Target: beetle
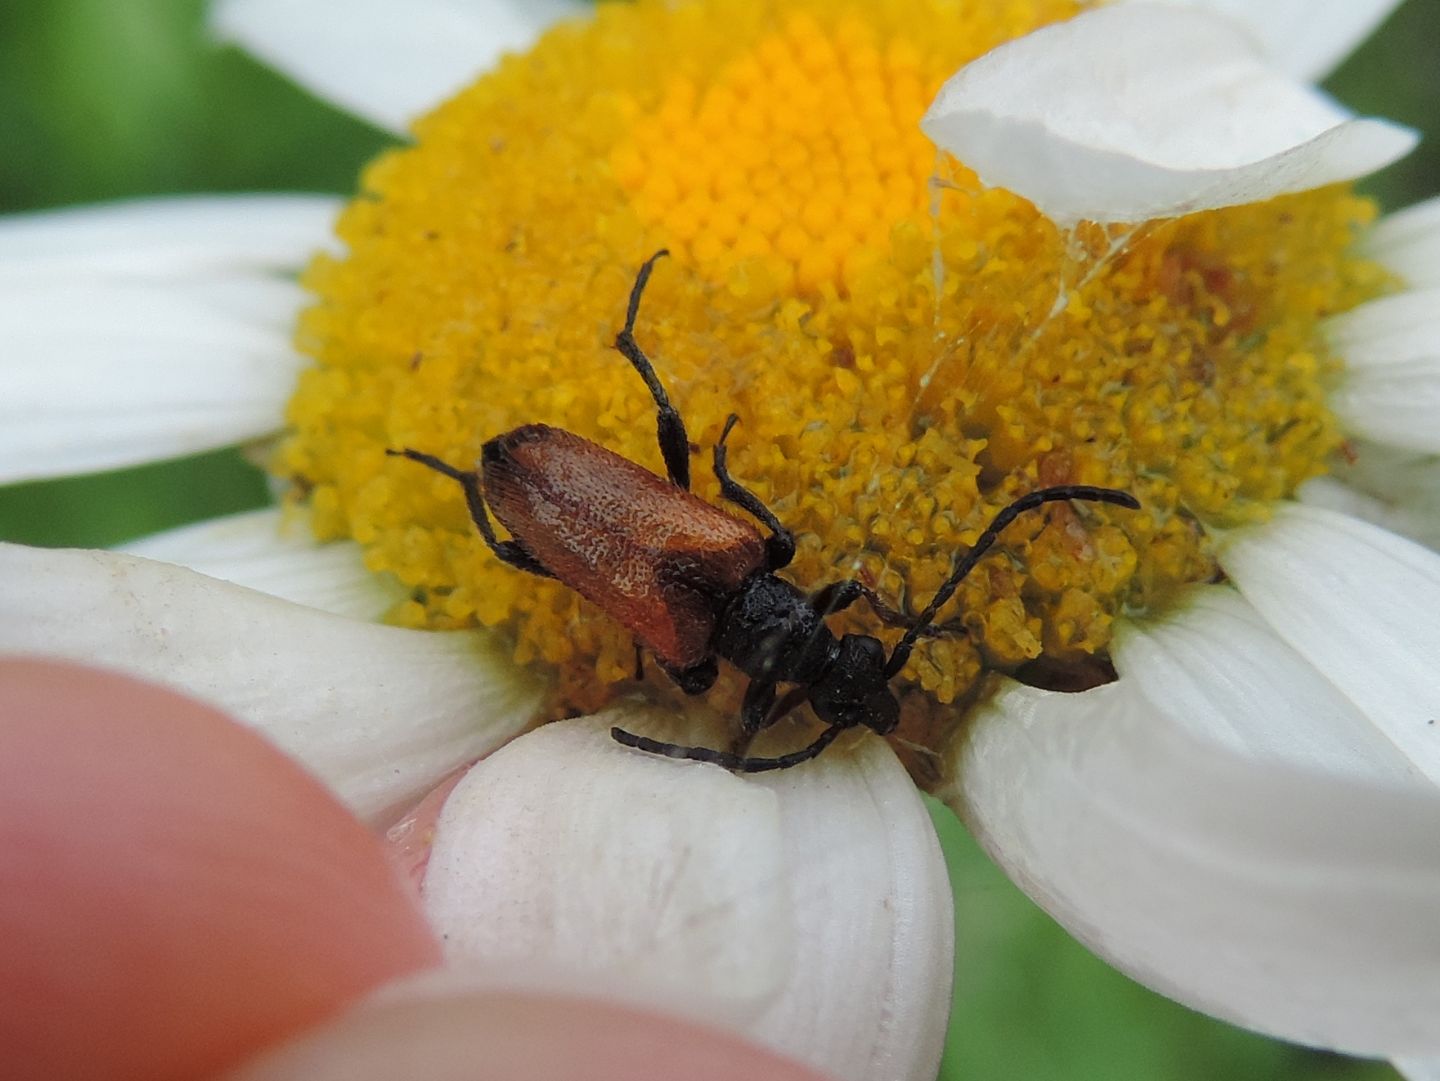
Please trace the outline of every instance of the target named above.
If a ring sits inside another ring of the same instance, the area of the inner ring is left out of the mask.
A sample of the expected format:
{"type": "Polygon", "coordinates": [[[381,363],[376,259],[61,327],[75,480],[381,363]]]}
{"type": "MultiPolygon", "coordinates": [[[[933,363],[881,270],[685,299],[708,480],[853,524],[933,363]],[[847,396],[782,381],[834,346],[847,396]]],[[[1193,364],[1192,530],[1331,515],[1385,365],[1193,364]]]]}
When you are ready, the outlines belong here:
{"type": "Polygon", "coordinates": [[[641,299],[662,249],[640,266],[614,346],[642,377],[657,408],[657,437],[667,479],[574,433],[542,424],[526,424],[484,442],[477,470],[462,470],[414,449],[387,450],[459,482],[472,519],[488,547],[503,562],[529,573],[558,580],[589,599],[633,634],[670,677],[688,696],[706,693],[718,678],[718,657],[732,663],[747,676],[737,748],[806,700],[827,728],[807,746],[775,757],[749,757],[744,753],[668,743],[612,727],[614,740],[641,751],[716,764],[739,773],[786,769],[819,756],[844,730],[864,725],[884,737],[897,727],[900,707],[889,687],[922,636],[936,634],[935,616],[1008,525],[1025,512],[1055,501],[1098,501],[1138,510],[1138,500],[1124,491],[1080,484],[1035,489],[1001,509],[969,549],[954,559],[950,573],[920,615],[911,618],[891,608],[863,582],[847,578],[808,595],[776,573],[792,561],[795,537],[757,497],[733,478],[727,466],[727,441],[739,418],[731,413],[713,450],[712,464],[723,498],[763,524],[766,535],[750,523],[695,496],[690,490],[689,438],[683,421],[633,334],[641,299]],[[833,635],[824,620],[863,598],[883,622],[907,628],[888,656],[881,640],[866,634],[833,635]],[[501,541],[490,520],[492,512],[512,537],[501,541]],[[779,684],[793,685],[776,707],[779,684]]]}

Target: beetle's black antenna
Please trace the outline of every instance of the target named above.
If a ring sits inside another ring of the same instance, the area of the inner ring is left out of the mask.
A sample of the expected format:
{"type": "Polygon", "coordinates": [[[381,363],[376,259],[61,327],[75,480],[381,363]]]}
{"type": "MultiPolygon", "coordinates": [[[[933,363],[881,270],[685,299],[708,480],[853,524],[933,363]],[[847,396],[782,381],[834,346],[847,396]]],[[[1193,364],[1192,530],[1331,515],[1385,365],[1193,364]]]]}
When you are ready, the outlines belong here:
{"type": "Polygon", "coordinates": [[[656,262],[669,254],[668,249],[660,249],[641,265],[630,295],[625,324],[615,338],[614,346],[632,365],[645,382],[657,406],[657,438],[670,480],[679,487],[690,490],[689,441],[683,420],[672,404],[651,363],[634,339],[634,328],[641,299],[656,262]]]}
{"type": "Polygon", "coordinates": [[[674,758],[698,761],[718,765],[733,772],[754,773],[785,769],[813,759],[823,752],[844,730],[843,726],[833,725],[824,730],[811,744],[797,751],[771,758],[748,757],[698,746],[686,746],[660,741],[634,734],[617,727],[611,729],[612,738],[623,745],[651,753],[674,758]]]}
{"type": "Polygon", "coordinates": [[[1128,493],[1113,489],[1084,485],[1068,485],[1040,489],[1022,496],[1001,510],[964,555],[957,558],[948,577],[896,646],[887,663],[885,673],[887,679],[897,674],[905,665],[917,639],[933,621],[939,610],[953,595],[959,585],[992,546],[1003,531],[1021,514],[1050,502],[1074,500],[1104,502],[1139,510],[1140,503],[1128,493]]]}

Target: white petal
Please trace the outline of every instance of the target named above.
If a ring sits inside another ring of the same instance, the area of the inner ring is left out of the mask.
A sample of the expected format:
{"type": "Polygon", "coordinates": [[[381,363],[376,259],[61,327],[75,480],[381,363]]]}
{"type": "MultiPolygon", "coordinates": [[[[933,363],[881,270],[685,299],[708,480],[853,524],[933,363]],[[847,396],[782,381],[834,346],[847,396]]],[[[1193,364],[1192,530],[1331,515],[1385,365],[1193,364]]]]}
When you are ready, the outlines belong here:
{"type": "Polygon", "coordinates": [[[1166,0],[1172,3],[1185,3],[1215,11],[1235,20],[1257,37],[1269,58],[1286,73],[1303,80],[1316,81],[1322,78],[1368,36],[1399,4],[1400,0],[1270,0],[1258,3],[1253,0],[1166,0]]]}
{"type": "Polygon", "coordinates": [[[794,918],[798,920],[795,967],[784,995],[751,1030],[759,1041],[809,1061],[828,1076],[845,1079],[908,1078],[930,1081],[938,1067],[950,1010],[954,952],[954,914],[947,870],[928,814],[910,778],[887,744],[867,734],[850,751],[833,758],[833,747],[817,766],[761,775],[759,782],[778,796],[794,918]],[[806,1036],[820,1049],[807,1058],[801,1053],[806,1036]],[[820,999],[819,1016],[834,1028],[819,1030],[814,1002],[820,999]]]}
{"type": "Polygon", "coordinates": [[[1343,380],[1331,397],[1331,405],[1349,431],[1389,445],[1431,452],[1440,451],[1440,357],[1440,287],[1398,294],[1373,301],[1328,321],[1325,328],[1333,346],[1347,361],[1343,380]]]}
{"type": "Polygon", "coordinates": [[[943,88],[921,124],[931,139],[977,173],[983,183],[1017,192],[1064,226],[1082,220],[1132,222],[1257,201],[1367,174],[1405,154],[1417,142],[1414,132],[1380,120],[1356,120],[1320,93],[1267,67],[1254,43],[1235,25],[1199,10],[1148,4],[1099,8],[1007,43],[962,69],[943,88]]]}
{"type": "Polygon", "coordinates": [[[192,275],[226,272],[298,271],[316,251],[333,245],[332,226],[342,202],[331,195],[257,195],[172,197],[48,211],[0,218],[0,281],[7,289],[48,279],[74,283],[90,277],[186,280],[192,275]]]}
{"type": "Polygon", "coordinates": [[[1345,483],[1394,503],[1419,504],[1425,508],[1440,506],[1440,455],[1419,453],[1353,439],[1350,443],[1351,457],[1332,463],[1335,476],[1345,483]]]}
{"type": "Polygon", "coordinates": [[[699,985],[737,1020],[757,1012],[781,988],[790,965],[789,914],[778,800],[769,790],[718,769],[668,768],[665,761],[628,752],[609,737],[614,716],[550,724],[528,734],[474,767],[448,796],[440,815],[423,885],[424,908],[452,960],[502,961],[538,957],[624,972],[627,982],[663,986],[682,972],[678,986],[699,985]]]}
{"type": "Polygon", "coordinates": [[[1409,1081],[1440,1081],[1440,1057],[1402,1057],[1394,1060],[1391,1064],[1409,1081]]]}
{"type": "Polygon", "coordinates": [[[463,632],[429,633],[368,624],[323,613],[166,564],[108,552],[37,549],[0,544],[0,651],[64,657],[118,670],[173,687],[219,707],[258,730],[325,780],[358,814],[373,818],[419,796],[451,770],[495,748],[528,724],[542,694],[536,681],[514,670],[490,636],[463,632]]]}
{"type": "Polygon", "coordinates": [[[1282,503],[1269,523],[1234,531],[1221,537],[1220,562],[1241,592],[1279,634],[1361,710],[1432,781],[1440,784],[1440,684],[1435,661],[1440,655],[1440,555],[1366,523],[1315,507],[1282,503]]]}
{"type": "Polygon", "coordinates": [[[1343,482],[1332,476],[1321,476],[1306,482],[1296,491],[1296,500],[1306,505],[1320,507],[1362,520],[1431,548],[1440,550],[1440,507],[1433,506],[1426,510],[1407,501],[1397,502],[1380,497],[1343,482]]]}
{"type": "Polygon", "coordinates": [[[193,524],[133,541],[118,549],[129,554],[183,566],[200,573],[330,613],[373,622],[406,597],[406,591],[395,579],[367,571],[359,545],[346,541],[318,544],[303,520],[278,508],[267,508],[193,524]]]}
{"type": "Polygon", "coordinates": [[[1152,701],[1129,679],[1081,694],[1064,695],[1011,685],[976,714],[952,761],[954,779],[944,793],[993,856],[1025,891],[1087,946],[1135,978],[1188,1005],[1273,1035],[1359,1054],[1435,1053],[1440,1046],[1440,793],[1306,771],[1198,741],[1175,720],[1168,700],[1152,701]]]}
{"type": "Polygon", "coordinates": [[[278,428],[301,365],[287,329],[304,300],[299,286],[276,279],[235,279],[147,285],[115,282],[11,287],[0,300],[0,483],[116,468],[215,448],[264,435],[278,428]]]}
{"type": "Polygon", "coordinates": [[[1403,278],[1413,288],[1440,286],[1440,198],[1433,198],[1384,217],[1365,238],[1364,251],[1403,278]]]}
{"type": "Polygon", "coordinates": [[[333,197],[285,195],[175,198],[40,213],[0,220],[0,339],[7,343],[0,360],[0,483],[116,468],[206,450],[266,434],[276,428],[300,363],[290,341],[296,313],[307,301],[298,285],[277,275],[295,273],[329,238],[338,202],[333,197]]]}
{"type": "Polygon", "coordinates": [[[614,986],[695,1011],[839,1079],[934,1079],[950,1002],[953,922],[948,882],[933,829],[912,783],[887,746],[872,737],[833,748],[813,764],[755,779],[730,774],[714,766],[670,760],[622,748],[608,737],[610,724],[634,725],[633,711],[544,726],[496,753],[465,776],[442,809],[423,888],[426,911],[453,960],[569,966],[614,986]]]}
{"type": "Polygon", "coordinates": [[[1154,620],[1122,626],[1113,653],[1118,673],[1152,701],[1161,701],[1185,731],[1236,754],[1261,760],[1302,764],[1317,771],[1401,784],[1425,783],[1416,769],[1360,711],[1273,633],[1256,611],[1228,587],[1200,587],[1154,620]]]}
{"type": "Polygon", "coordinates": [[[222,40],[236,43],[315,94],[385,129],[403,135],[413,119],[435,107],[491,67],[504,52],[526,49],[553,22],[589,11],[591,6],[572,0],[411,0],[403,5],[386,0],[220,0],[212,6],[211,29],[222,40]]]}
{"type": "Polygon", "coordinates": [[[1351,456],[1331,462],[1337,480],[1382,502],[1406,521],[1413,522],[1422,538],[1440,538],[1440,456],[1398,449],[1360,440],[1351,440],[1351,456]]]}

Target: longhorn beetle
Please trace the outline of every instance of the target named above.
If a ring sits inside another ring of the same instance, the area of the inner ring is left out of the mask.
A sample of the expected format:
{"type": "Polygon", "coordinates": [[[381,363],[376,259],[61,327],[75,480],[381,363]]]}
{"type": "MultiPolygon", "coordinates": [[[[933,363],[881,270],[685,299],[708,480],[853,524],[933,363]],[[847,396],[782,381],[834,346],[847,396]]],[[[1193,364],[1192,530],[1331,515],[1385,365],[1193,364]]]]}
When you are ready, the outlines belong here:
{"type": "Polygon", "coordinates": [[[1123,491],[1083,485],[1048,487],[1031,492],[1003,508],[962,556],[924,610],[912,619],[887,606],[868,586],[854,579],[835,582],[809,596],[774,573],[789,564],[795,552],[794,536],[762,502],[728,473],[726,443],[739,417],[731,413],[713,450],[713,468],[724,498],[761,522],[769,534],[690,493],[689,440],[683,420],[633,336],[639,303],[661,250],[642,265],[630,293],[624,326],[613,344],[643,379],[657,407],[657,437],[668,480],[584,438],[543,424],[527,424],[485,442],[477,470],[463,471],[416,449],[389,450],[459,482],[472,519],[488,547],[502,562],[535,575],[557,579],[598,605],[627,629],[646,647],[687,695],[707,692],[718,676],[717,656],[734,663],[750,680],[743,699],[739,747],[807,699],[826,728],[809,746],[771,758],[663,742],[613,727],[614,740],[641,751],[717,764],[739,773],[784,769],[815,758],[845,730],[863,724],[883,736],[896,728],[900,710],[888,684],[904,668],[919,637],[934,633],[935,616],[1014,518],[1045,503],[1069,500],[1098,501],[1138,510],[1139,502],[1123,491]],[[880,640],[862,633],[834,637],[823,620],[864,597],[881,620],[907,629],[888,657],[880,640]],[[498,540],[489,517],[492,511],[513,539],[498,540]],[[794,684],[776,707],[778,686],[794,684]]]}

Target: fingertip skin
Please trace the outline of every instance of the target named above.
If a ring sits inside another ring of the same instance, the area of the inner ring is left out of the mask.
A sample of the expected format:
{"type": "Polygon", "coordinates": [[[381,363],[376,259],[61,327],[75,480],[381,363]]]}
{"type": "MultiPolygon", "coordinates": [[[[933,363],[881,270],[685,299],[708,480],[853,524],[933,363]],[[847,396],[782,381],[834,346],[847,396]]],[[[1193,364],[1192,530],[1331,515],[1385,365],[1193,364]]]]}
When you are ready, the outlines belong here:
{"type": "Polygon", "coordinates": [[[436,963],[439,950],[407,890],[387,862],[380,843],[314,779],[253,733],[206,706],[159,687],[69,664],[0,659],[0,1078],[16,1079],[190,1078],[216,1072],[333,1013],[384,982],[436,963]]]}
{"type": "Polygon", "coordinates": [[[801,1065],[721,1031],[616,1005],[558,995],[492,990],[421,999],[394,998],[368,1004],[264,1054],[223,1081],[391,1081],[396,1078],[423,1078],[427,1081],[635,1081],[672,1078],[693,1081],[824,1081],[823,1077],[801,1065]]]}

